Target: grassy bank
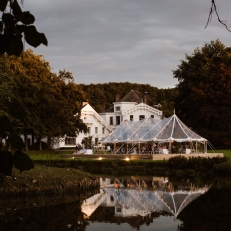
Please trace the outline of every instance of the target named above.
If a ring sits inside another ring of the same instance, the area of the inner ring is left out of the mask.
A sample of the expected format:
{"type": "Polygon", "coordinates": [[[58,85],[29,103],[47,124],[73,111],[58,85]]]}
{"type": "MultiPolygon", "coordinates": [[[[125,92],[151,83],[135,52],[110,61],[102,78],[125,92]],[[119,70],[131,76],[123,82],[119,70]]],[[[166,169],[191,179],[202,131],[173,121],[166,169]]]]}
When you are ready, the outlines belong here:
{"type": "Polygon", "coordinates": [[[77,170],[79,169],[63,168],[49,167],[49,168],[37,165],[35,165],[35,168],[21,173],[17,170],[14,170],[13,177],[5,177],[5,182],[4,180],[3,186],[0,190],[0,194],[5,197],[10,196],[18,195],[22,196],[39,195],[44,194],[48,195],[54,193],[58,193],[75,192],[95,188],[100,186],[97,179],[88,173],[77,170]]]}

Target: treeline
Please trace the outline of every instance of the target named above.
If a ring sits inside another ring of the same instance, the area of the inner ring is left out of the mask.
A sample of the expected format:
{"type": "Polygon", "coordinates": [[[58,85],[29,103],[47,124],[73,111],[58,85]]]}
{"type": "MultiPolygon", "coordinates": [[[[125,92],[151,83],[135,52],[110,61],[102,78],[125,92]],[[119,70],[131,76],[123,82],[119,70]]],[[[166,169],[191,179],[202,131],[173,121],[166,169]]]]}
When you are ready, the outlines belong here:
{"type": "Polygon", "coordinates": [[[167,117],[173,114],[174,108],[174,101],[178,94],[177,88],[159,89],[148,84],[141,84],[126,82],[119,83],[115,82],[108,82],[110,83],[96,84],[88,84],[90,85],[83,84],[79,84],[79,85],[85,93],[88,101],[93,108],[99,113],[113,106],[113,104],[116,100],[116,96],[119,96],[120,99],[127,94],[130,90],[136,90],[142,93],[148,94],[149,100],[150,105],[154,105],[161,104],[164,116],[167,117]]]}

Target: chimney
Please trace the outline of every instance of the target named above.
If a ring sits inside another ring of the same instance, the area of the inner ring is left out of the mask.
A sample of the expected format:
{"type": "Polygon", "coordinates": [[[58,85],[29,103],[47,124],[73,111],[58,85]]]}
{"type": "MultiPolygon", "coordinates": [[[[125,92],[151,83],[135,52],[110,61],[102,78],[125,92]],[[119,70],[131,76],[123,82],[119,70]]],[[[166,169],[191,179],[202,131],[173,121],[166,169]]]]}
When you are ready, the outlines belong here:
{"type": "Polygon", "coordinates": [[[102,113],[104,113],[106,109],[105,103],[102,103],[101,110],[102,113]]]}
{"type": "Polygon", "coordinates": [[[120,95],[118,94],[117,93],[115,101],[118,102],[120,99],[120,95]]]}
{"type": "Polygon", "coordinates": [[[145,92],[144,94],[143,103],[149,105],[148,98],[149,100],[148,92],[145,92]]]}

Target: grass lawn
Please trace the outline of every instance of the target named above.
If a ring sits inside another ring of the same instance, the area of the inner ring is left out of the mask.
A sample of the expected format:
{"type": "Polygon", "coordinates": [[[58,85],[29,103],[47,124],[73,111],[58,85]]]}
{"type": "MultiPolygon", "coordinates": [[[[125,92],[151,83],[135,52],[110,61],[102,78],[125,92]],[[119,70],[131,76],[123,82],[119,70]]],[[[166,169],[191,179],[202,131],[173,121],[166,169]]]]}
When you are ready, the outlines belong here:
{"type": "MultiPolygon", "coordinates": [[[[73,154],[74,150],[62,150],[49,152],[45,150],[43,151],[30,151],[24,152],[29,155],[32,160],[46,160],[48,159],[53,160],[62,159],[64,158],[60,156],[63,154],[73,154]]],[[[208,153],[224,153],[224,156],[230,158],[231,158],[231,148],[226,148],[228,149],[220,149],[212,150],[208,150],[208,153]]],[[[96,151],[95,154],[97,154],[96,151]]],[[[100,153],[101,152],[97,153],[100,154],[100,153]]]]}
{"type": "Polygon", "coordinates": [[[73,154],[74,151],[72,150],[66,150],[52,151],[50,152],[46,150],[42,151],[30,151],[24,152],[28,155],[29,155],[32,160],[45,160],[49,159],[51,160],[64,159],[60,157],[62,156],[60,155],[65,154],[73,154]]]}
{"type": "Polygon", "coordinates": [[[227,149],[220,149],[212,150],[208,150],[208,153],[215,153],[213,152],[218,153],[223,153],[225,157],[231,158],[231,148],[227,149]]]}

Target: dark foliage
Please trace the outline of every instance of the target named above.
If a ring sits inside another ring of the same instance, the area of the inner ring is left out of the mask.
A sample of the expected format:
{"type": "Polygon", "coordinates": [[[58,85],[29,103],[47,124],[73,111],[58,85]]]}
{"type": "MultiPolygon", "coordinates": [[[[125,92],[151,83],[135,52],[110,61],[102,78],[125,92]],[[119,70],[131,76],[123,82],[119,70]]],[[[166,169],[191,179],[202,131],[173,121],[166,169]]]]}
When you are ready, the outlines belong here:
{"type": "Polygon", "coordinates": [[[178,156],[176,157],[170,158],[167,163],[168,163],[168,173],[171,175],[185,175],[192,176],[202,174],[206,175],[211,174],[226,175],[230,173],[230,163],[231,163],[229,158],[221,157],[206,158],[198,157],[193,157],[187,158],[183,156],[178,156]],[[225,165],[227,169],[222,169],[225,165]]]}
{"type": "Polygon", "coordinates": [[[186,55],[185,60],[182,60],[181,63],[175,71],[173,71],[174,77],[178,79],[179,83],[177,86],[178,93],[179,93],[176,99],[176,112],[183,121],[196,132],[210,141],[214,145],[220,145],[230,141],[231,137],[231,78],[231,51],[230,47],[226,47],[218,40],[206,44],[201,48],[195,49],[192,55],[186,55]]]}
{"type": "Polygon", "coordinates": [[[32,161],[28,155],[18,150],[14,154],[14,164],[15,168],[19,169],[21,174],[22,171],[33,169],[34,167],[34,165],[32,161]]]}
{"type": "Polygon", "coordinates": [[[105,109],[108,109],[113,106],[113,104],[116,100],[116,96],[119,96],[120,99],[127,94],[130,90],[136,90],[142,93],[147,93],[149,100],[149,105],[153,106],[154,105],[161,104],[163,112],[165,117],[172,115],[174,110],[174,100],[178,94],[175,88],[169,89],[171,88],[165,89],[159,89],[148,84],[141,84],[125,82],[124,83],[108,82],[110,83],[99,84],[95,84],[85,85],[83,84],[77,85],[82,87],[83,91],[87,94],[88,103],[89,102],[97,112],[104,112],[105,109]]]}

